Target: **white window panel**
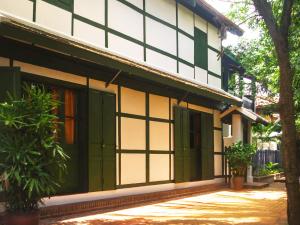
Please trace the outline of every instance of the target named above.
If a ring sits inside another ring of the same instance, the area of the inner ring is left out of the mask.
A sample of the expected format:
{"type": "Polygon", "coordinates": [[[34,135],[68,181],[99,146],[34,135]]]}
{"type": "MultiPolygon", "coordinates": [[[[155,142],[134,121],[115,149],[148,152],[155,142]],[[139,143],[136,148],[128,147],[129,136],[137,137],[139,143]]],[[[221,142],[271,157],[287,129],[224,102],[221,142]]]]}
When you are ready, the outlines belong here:
{"type": "Polygon", "coordinates": [[[0,0],[0,10],[2,10],[8,13],[12,14],[21,18],[26,19],[32,21],[33,19],[33,2],[28,0],[0,0]]]}
{"type": "Polygon", "coordinates": [[[182,77],[190,79],[194,79],[194,68],[187,65],[183,63],[179,63],[179,73],[182,77]]]}
{"type": "Polygon", "coordinates": [[[177,60],[174,59],[162,54],[152,50],[148,49],[146,51],[146,57],[147,63],[151,64],[164,70],[166,70],[175,73],[177,72],[177,60]]]}
{"type": "Polygon", "coordinates": [[[179,45],[178,43],[179,51],[179,56],[180,58],[185,60],[193,64],[194,64],[194,40],[190,39],[190,38],[183,34],[179,33],[178,35],[178,39],[179,45]]]}
{"type": "Polygon", "coordinates": [[[146,158],[145,154],[124,154],[124,152],[121,156],[121,185],[130,184],[142,183],[146,182],[146,158]]]}
{"type": "Polygon", "coordinates": [[[45,2],[41,0],[37,0],[36,5],[36,22],[41,25],[59,32],[69,35],[71,35],[71,26],[72,16],[71,12],[69,12],[65,10],[48,3],[45,2]]]}
{"type": "Polygon", "coordinates": [[[208,84],[206,83],[208,82],[207,79],[207,70],[205,70],[199,67],[195,67],[195,80],[200,82],[208,84]]]}
{"type": "Polygon", "coordinates": [[[194,36],[194,19],[193,12],[183,6],[179,4],[178,5],[178,27],[182,30],[193,36],[194,36]]]}
{"type": "Polygon", "coordinates": [[[146,0],[146,12],[152,15],[173,25],[176,25],[176,2],[173,0],[146,0]]]}
{"type": "Polygon", "coordinates": [[[121,89],[121,111],[125,113],[133,114],[138,115],[145,115],[145,110],[146,106],[145,102],[146,96],[144,92],[142,92],[127,88],[123,87],[121,89]]]}
{"type": "Polygon", "coordinates": [[[110,33],[108,35],[108,44],[109,49],[110,49],[117,52],[134,59],[136,60],[143,61],[144,57],[144,51],[143,46],[140,45],[132,42],[120,37],[110,33]]]}
{"type": "Polygon", "coordinates": [[[115,0],[109,0],[108,3],[108,26],[113,29],[118,31],[129,36],[138,40],[143,41],[143,15],[140,13],[120,2],[115,0]]]}
{"type": "Polygon", "coordinates": [[[208,45],[209,45],[214,48],[220,51],[221,49],[221,40],[219,32],[217,28],[211,24],[208,23],[208,45]]]}
{"type": "Polygon", "coordinates": [[[208,49],[208,70],[218,75],[221,75],[221,59],[219,55],[220,54],[210,49],[208,49]]]}
{"type": "Polygon", "coordinates": [[[150,129],[149,127],[150,133],[150,150],[157,150],[168,151],[169,149],[169,123],[162,122],[150,121],[150,129]]]}
{"type": "Polygon", "coordinates": [[[91,20],[95,22],[99,23],[103,25],[105,24],[105,0],[74,0],[74,13],[91,20]]]}
{"type": "Polygon", "coordinates": [[[221,88],[221,77],[219,78],[212,75],[208,74],[208,84],[213,87],[218,88],[222,89],[221,88]]]}
{"type": "Polygon", "coordinates": [[[145,120],[128,118],[126,117],[122,117],[121,120],[121,147],[122,149],[135,150],[145,150],[146,146],[146,124],[145,120]]]}
{"type": "Polygon", "coordinates": [[[157,95],[150,94],[149,97],[149,111],[150,117],[161,118],[165,119],[169,119],[169,99],[170,98],[157,95]]]}
{"type": "Polygon", "coordinates": [[[222,175],[222,156],[220,155],[215,155],[214,158],[214,174],[215,176],[219,176],[222,175]]]}
{"type": "Polygon", "coordinates": [[[150,180],[151,182],[158,181],[164,181],[169,180],[169,155],[167,154],[150,154],[150,180]]]}
{"type": "Polygon", "coordinates": [[[141,9],[143,9],[143,0],[125,0],[128,2],[132,4],[141,9]]]}
{"type": "Polygon", "coordinates": [[[202,31],[206,33],[207,33],[207,21],[200,17],[201,16],[195,15],[195,27],[196,27],[202,31]]]}
{"type": "Polygon", "coordinates": [[[147,17],[146,18],[146,43],[150,45],[160,49],[171,54],[176,55],[176,45],[177,47],[176,40],[176,30],[156,21],[147,17]]]}
{"type": "Polygon", "coordinates": [[[90,43],[99,47],[104,47],[105,45],[105,31],[101,29],[88,24],[81,21],[75,19],[74,22],[74,37],[76,37],[82,40],[90,43]]]}

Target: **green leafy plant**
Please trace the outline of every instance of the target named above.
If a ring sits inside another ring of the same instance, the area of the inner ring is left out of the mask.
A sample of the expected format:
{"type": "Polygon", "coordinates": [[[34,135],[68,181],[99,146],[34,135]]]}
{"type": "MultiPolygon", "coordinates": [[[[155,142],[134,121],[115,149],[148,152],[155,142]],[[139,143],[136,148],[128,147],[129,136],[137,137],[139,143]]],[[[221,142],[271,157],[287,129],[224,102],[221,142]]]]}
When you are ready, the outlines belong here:
{"type": "Polygon", "coordinates": [[[280,167],[279,163],[268,162],[268,164],[267,162],[263,168],[260,168],[258,175],[260,176],[264,176],[278,173],[282,172],[284,170],[280,167]]]}
{"type": "Polygon", "coordinates": [[[42,86],[30,85],[24,85],[23,97],[18,99],[10,97],[8,101],[0,104],[0,174],[2,178],[1,188],[4,193],[7,212],[18,213],[30,212],[38,209],[39,203],[42,203],[41,199],[55,193],[56,188],[60,185],[56,182],[55,175],[55,171],[65,170],[65,162],[68,157],[60,146],[57,140],[57,133],[58,121],[56,116],[52,113],[59,103],[52,98],[51,93],[48,93],[42,86]]]}
{"type": "Polygon", "coordinates": [[[232,171],[234,176],[244,176],[246,172],[247,166],[251,165],[252,159],[256,152],[256,149],[254,145],[248,144],[244,144],[240,141],[227,148],[225,153],[228,160],[229,165],[232,171]]]}

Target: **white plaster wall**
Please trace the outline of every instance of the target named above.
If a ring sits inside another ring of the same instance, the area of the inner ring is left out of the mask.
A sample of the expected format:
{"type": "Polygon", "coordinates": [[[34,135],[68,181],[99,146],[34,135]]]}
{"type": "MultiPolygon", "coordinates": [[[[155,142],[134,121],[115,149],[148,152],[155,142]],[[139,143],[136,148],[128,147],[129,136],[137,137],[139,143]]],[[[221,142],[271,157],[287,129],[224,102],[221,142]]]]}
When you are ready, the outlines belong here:
{"type": "Polygon", "coordinates": [[[132,4],[141,9],[143,9],[143,1],[141,0],[125,0],[128,2],[132,4]]]}
{"type": "Polygon", "coordinates": [[[28,0],[1,0],[0,3],[0,10],[2,10],[8,13],[12,14],[21,18],[26,19],[32,21],[33,19],[33,2],[28,0]]]}
{"type": "Polygon", "coordinates": [[[177,47],[176,40],[176,30],[156,21],[147,17],[146,18],[146,43],[150,45],[160,49],[171,54],[176,55],[176,45],[177,47]]]}
{"type": "Polygon", "coordinates": [[[213,87],[218,88],[222,89],[221,88],[221,78],[222,77],[218,78],[212,75],[208,74],[208,84],[213,87]]]}
{"type": "Polygon", "coordinates": [[[0,57],[0,66],[9,66],[10,64],[10,60],[8,58],[0,57]]]}
{"type": "Polygon", "coordinates": [[[190,79],[194,79],[194,68],[187,65],[183,63],[179,63],[179,73],[182,77],[190,79]]]}
{"type": "Polygon", "coordinates": [[[101,29],[88,24],[75,19],[74,20],[74,37],[90,43],[99,47],[105,47],[105,34],[104,30],[101,29]]]}
{"type": "Polygon", "coordinates": [[[121,87],[121,111],[125,113],[127,113],[139,115],[145,115],[145,111],[146,105],[145,106],[146,97],[144,92],[142,92],[127,88],[123,87],[121,87]]]}
{"type": "Polygon", "coordinates": [[[179,56],[180,58],[185,60],[193,64],[194,64],[194,40],[191,39],[183,34],[179,33],[178,36],[178,46],[179,56]]]}
{"type": "Polygon", "coordinates": [[[150,133],[150,150],[159,150],[168,151],[169,149],[169,123],[153,121],[150,121],[149,127],[150,133]]]}
{"type": "Polygon", "coordinates": [[[145,1],[146,5],[146,12],[159,18],[173,25],[176,25],[176,2],[173,0],[147,0],[145,1]]]}
{"type": "Polygon", "coordinates": [[[145,120],[122,117],[121,120],[121,149],[138,150],[144,150],[146,147],[146,124],[145,120]]]}
{"type": "Polygon", "coordinates": [[[116,157],[116,185],[120,185],[119,180],[119,155],[117,152],[116,157]]]}
{"type": "Polygon", "coordinates": [[[220,155],[214,155],[214,172],[215,176],[222,175],[222,156],[220,155]]]}
{"type": "Polygon", "coordinates": [[[199,16],[195,14],[195,27],[196,27],[202,31],[206,33],[207,33],[207,21],[202,18],[199,16]]]}
{"type": "Polygon", "coordinates": [[[41,0],[37,0],[36,5],[36,22],[41,25],[59,32],[69,35],[71,35],[71,26],[72,14],[69,12],[65,10],[45,2],[41,0]]]}
{"type": "Polygon", "coordinates": [[[13,66],[20,67],[21,67],[21,71],[33,74],[51,78],[59,80],[61,80],[77,84],[86,85],[86,78],[83,76],[71,74],[56,70],[50,69],[43,67],[38,66],[14,60],[13,62],[13,66]]]}
{"type": "Polygon", "coordinates": [[[195,80],[199,82],[206,83],[206,85],[208,81],[207,80],[208,76],[207,78],[207,70],[205,70],[199,67],[195,66],[195,80]]]}
{"type": "Polygon", "coordinates": [[[170,144],[171,148],[171,151],[174,151],[174,126],[172,122],[171,127],[171,134],[170,132],[171,138],[171,144],[170,142],[171,146],[170,144]]]}
{"type": "Polygon", "coordinates": [[[222,152],[222,132],[218,130],[214,130],[214,152],[222,152]]]}
{"type": "Polygon", "coordinates": [[[177,72],[177,61],[167,56],[152,50],[148,49],[146,49],[146,59],[147,63],[148,63],[164,70],[175,73],[177,72]]]}
{"type": "Polygon", "coordinates": [[[169,119],[169,99],[170,98],[157,95],[151,94],[149,96],[149,111],[150,117],[161,118],[165,119],[169,119]]]}
{"type": "Polygon", "coordinates": [[[117,36],[113,34],[109,33],[108,36],[108,45],[111,50],[115,51],[133,59],[143,61],[144,57],[144,53],[143,46],[137,44],[120,37],[117,36]]]}
{"type": "Polygon", "coordinates": [[[180,4],[178,4],[178,27],[182,30],[193,36],[194,34],[194,16],[192,11],[186,8],[180,4]]]}
{"type": "Polygon", "coordinates": [[[210,49],[208,49],[208,70],[215,73],[216,74],[221,75],[221,59],[218,54],[218,53],[210,49]]]}
{"type": "Polygon", "coordinates": [[[81,16],[103,25],[105,24],[105,0],[74,0],[74,13],[81,16]]]}
{"type": "Polygon", "coordinates": [[[127,184],[142,183],[146,182],[146,159],[145,154],[124,154],[124,152],[121,156],[121,173],[122,171],[121,178],[121,183],[122,185],[127,184]]]}
{"type": "Polygon", "coordinates": [[[150,154],[150,177],[149,177],[151,182],[158,181],[162,181],[169,180],[169,155],[167,154],[150,154]]]}
{"type": "Polygon", "coordinates": [[[108,3],[108,25],[109,27],[129,36],[141,41],[143,41],[143,15],[134,10],[122,3],[116,0],[109,0],[108,3]]]}
{"type": "Polygon", "coordinates": [[[214,26],[212,24],[208,23],[208,45],[209,45],[214,48],[220,51],[221,49],[221,40],[220,35],[218,29],[214,26]]]}

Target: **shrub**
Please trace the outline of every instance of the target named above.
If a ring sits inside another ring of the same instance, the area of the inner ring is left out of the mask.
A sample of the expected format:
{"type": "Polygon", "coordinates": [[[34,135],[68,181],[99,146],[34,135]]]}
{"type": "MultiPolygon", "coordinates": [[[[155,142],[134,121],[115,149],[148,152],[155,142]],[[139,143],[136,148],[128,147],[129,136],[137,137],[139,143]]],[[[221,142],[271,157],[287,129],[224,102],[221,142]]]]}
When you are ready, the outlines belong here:
{"type": "Polygon", "coordinates": [[[8,101],[0,104],[0,157],[1,155],[0,173],[3,181],[0,186],[4,193],[7,211],[12,212],[28,212],[37,210],[42,198],[54,194],[56,189],[59,185],[55,180],[54,170],[64,170],[67,157],[57,141],[57,134],[58,121],[56,116],[52,113],[59,103],[53,99],[51,93],[48,93],[42,86],[28,85],[24,85],[24,93],[22,98],[18,99],[10,97],[8,101]]]}

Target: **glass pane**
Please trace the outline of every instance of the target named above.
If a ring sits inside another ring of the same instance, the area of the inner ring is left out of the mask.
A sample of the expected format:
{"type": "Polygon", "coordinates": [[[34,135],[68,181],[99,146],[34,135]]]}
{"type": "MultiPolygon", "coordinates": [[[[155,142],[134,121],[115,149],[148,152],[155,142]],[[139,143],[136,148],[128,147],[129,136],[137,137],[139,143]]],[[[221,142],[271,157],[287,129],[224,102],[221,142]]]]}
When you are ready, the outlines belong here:
{"type": "Polygon", "coordinates": [[[73,91],[69,90],[65,90],[64,93],[65,105],[65,142],[68,144],[74,144],[75,128],[75,95],[73,91]]]}

